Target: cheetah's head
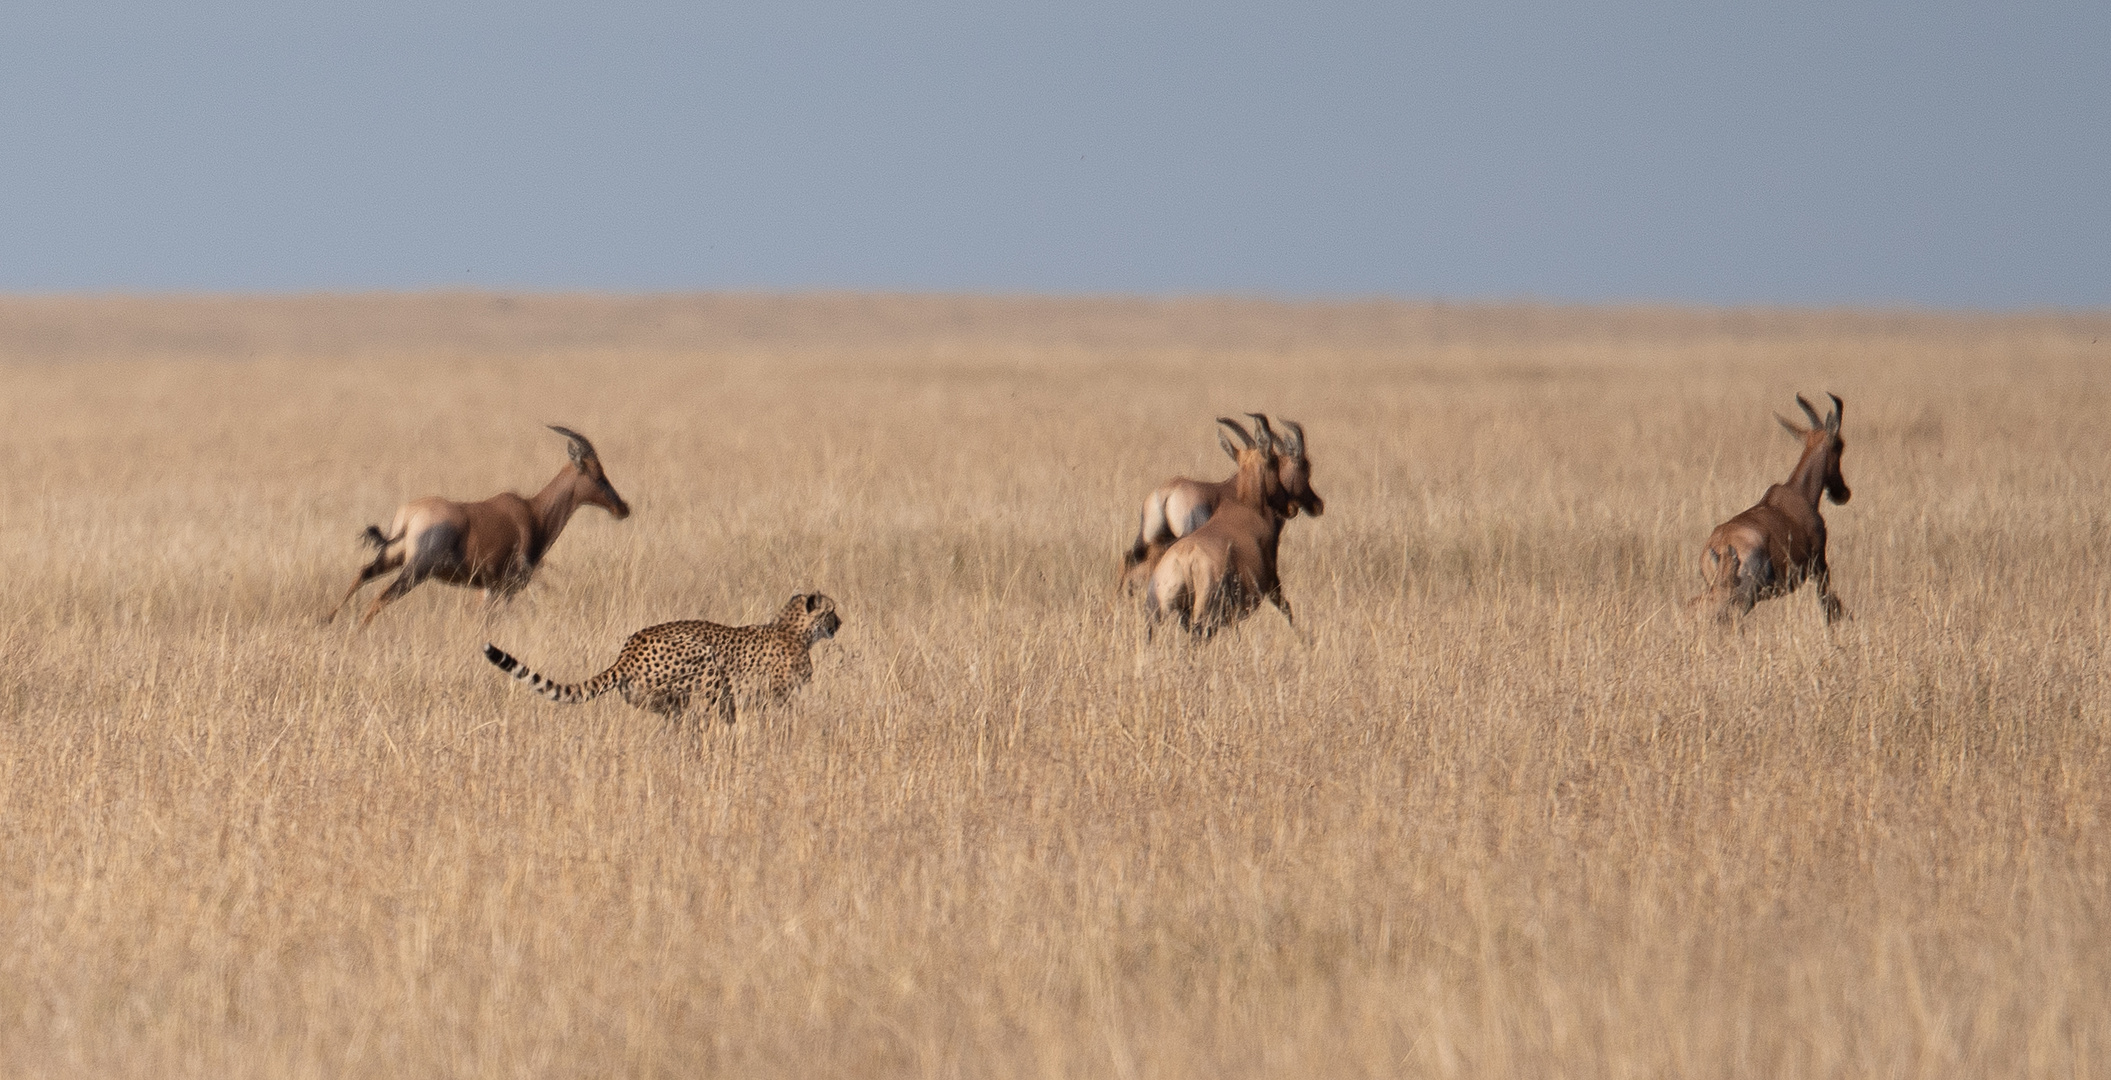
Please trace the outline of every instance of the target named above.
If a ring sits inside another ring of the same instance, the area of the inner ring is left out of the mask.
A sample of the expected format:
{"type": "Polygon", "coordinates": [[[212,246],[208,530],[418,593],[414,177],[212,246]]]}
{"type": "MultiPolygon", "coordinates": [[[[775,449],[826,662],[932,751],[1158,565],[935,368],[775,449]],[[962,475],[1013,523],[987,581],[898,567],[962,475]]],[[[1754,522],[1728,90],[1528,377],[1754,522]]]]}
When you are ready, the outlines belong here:
{"type": "Polygon", "coordinates": [[[824,639],[832,638],[841,625],[841,620],[836,612],[834,600],[822,594],[795,594],[786,604],[779,617],[780,624],[799,631],[809,645],[824,639]]]}

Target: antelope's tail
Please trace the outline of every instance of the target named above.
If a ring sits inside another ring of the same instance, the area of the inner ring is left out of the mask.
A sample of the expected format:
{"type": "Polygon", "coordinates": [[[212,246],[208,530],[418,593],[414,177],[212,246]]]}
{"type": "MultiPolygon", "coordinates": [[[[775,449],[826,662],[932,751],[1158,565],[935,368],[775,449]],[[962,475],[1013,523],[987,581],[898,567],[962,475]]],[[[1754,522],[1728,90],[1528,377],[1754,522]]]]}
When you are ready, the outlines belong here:
{"type": "Polygon", "coordinates": [[[534,672],[508,654],[488,642],[484,648],[484,656],[488,661],[516,679],[528,682],[533,690],[555,702],[563,704],[574,704],[584,702],[600,695],[614,685],[613,668],[583,682],[569,684],[559,683],[534,672]]]}
{"type": "Polygon", "coordinates": [[[1170,544],[1175,538],[1167,520],[1164,489],[1162,488],[1147,496],[1140,514],[1138,532],[1124,558],[1124,572],[1149,559],[1153,544],[1170,544]]]}
{"type": "Polygon", "coordinates": [[[1148,557],[1149,545],[1140,532],[1128,551],[1124,552],[1123,559],[1123,570],[1125,574],[1144,561],[1148,557]]]}
{"type": "Polygon", "coordinates": [[[363,541],[379,550],[385,550],[388,545],[402,538],[401,534],[393,537],[384,534],[378,526],[369,524],[361,535],[363,541]]]}

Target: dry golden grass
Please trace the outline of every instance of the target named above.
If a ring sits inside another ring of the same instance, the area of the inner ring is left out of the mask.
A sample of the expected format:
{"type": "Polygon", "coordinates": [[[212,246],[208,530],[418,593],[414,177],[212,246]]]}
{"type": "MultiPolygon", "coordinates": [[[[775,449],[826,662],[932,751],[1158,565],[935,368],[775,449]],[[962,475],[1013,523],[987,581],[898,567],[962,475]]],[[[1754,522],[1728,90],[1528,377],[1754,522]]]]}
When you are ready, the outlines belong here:
{"type": "Polygon", "coordinates": [[[0,300],[0,1076],[2081,1077],[2111,1072],[2111,442],[2111,317],[886,298],[433,296],[0,300]],[[1268,610],[1208,646],[1143,641],[1139,614],[1110,591],[1140,497],[1166,474],[1224,471],[1210,418],[1259,408],[1306,422],[1328,515],[1289,526],[1282,571],[1310,644],[1268,610]],[[520,601],[487,617],[475,593],[426,585],[364,631],[316,622],[365,556],[355,536],[408,496],[536,489],[564,459],[550,421],[591,435],[634,518],[582,511],[520,601]],[[486,639],[563,678],[598,671],[632,629],[678,616],[752,622],[810,587],[837,597],[847,624],[799,698],[690,744],[613,699],[566,709],[529,694],[479,658],[486,639]],[[1796,449],[1767,415],[1829,388],[1845,397],[1849,506],[1829,509],[1836,581],[1854,619],[1828,633],[1808,593],[1762,606],[1740,634],[1699,632],[1681,616],[1704,533],[1787,473],[1796,449]]]}

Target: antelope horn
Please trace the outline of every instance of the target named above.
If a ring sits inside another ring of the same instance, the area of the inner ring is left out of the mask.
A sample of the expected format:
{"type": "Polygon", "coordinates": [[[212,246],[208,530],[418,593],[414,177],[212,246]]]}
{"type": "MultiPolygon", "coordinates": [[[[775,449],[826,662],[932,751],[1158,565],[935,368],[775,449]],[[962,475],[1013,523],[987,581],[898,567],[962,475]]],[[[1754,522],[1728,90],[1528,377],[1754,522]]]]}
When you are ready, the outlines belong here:
{"type": "Polygon", "coordinates": [[[1267,450],[1272,453],[1276,452],[1279,444],[1279,439],[1274,432],[1266,415],[1254,413],[1246,414],[1255,421],[1256,426],[1255,430],[1261,437],[1267,450]]]}
{"type": "Polygon", "coordinates": [[[1813,407],[1800,393],[1796,399],[1801,409],[1809,419],[1813,427],[1824,427],[1824,422],[1815,411],[1813,407]]]}
{"type": "Polygon", "coordinates": [[[1306,451],[1305,433],[1301,424],[1297,421],[1285,419],[1282,423],[1290,432],[1293,439],[1291,452],[1294,457],[1301,458],[1305,457],[1306,451]]]}
{"type": "Polygon", "coordinates": [[[1794,435],[1801,437],[1807,434],[1807,429],[1800,427],[1778,413],[1774,413],[1775,417],[1782,427],[1794,435]]]}
{"type": "Polygon", "coordinates": [[[550,429],[569,439],[568,455],[575,464],[583,464],[586,460],[598,456],[592,445],[585,437],[574,431],[558,425],[547,425],[550,429]]]}
{"type": "Polygon", "coordinates": [[[1225,417],[1219,417],[1217,422],[1227,427],[1238,436],[1245,449],[1256,449],[1257,445],[1252,435],[1236,421],[1225,417]]]}
{"type": "Polygon", "coordinates": [[[1829,432],[1835,435],[1839,433],[1844,408],[1843,403],[1837,395],[1827,392],[1833,406],[1831,414],[1825,423],[1829,432]]]}

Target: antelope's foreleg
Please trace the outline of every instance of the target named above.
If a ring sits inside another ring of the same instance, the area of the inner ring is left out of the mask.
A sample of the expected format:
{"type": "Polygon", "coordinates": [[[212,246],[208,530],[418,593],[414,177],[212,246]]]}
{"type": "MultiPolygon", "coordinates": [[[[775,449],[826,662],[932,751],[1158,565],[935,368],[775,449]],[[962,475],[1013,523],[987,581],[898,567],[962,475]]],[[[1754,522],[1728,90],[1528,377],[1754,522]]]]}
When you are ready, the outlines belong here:
{"type": "Polygon", "coordinates": [[[528,584],[529,576],[525,573],[509,573],[483,589],[486,613],[493,613],[502,605],[510,605],[528,584]]]}
{"type": "Polygon", "coordinates": [[[480,615],[485,624],[489,625],[497,619],[502,607],[510,607],[514,597],[514,592],[496,586],[486,588],[482,591],[483,601],[480,610],[480,615]]]}
{"type": "Polygon", "coordinates": [[[1291,605],[1282,591],[1280,582],[1266,594],[1266,598],[1281,611],[1287,621],[1294,629],[1296,625],[1291,605]]]}
{"type": "Polygon", "coordinates": [[[1848,617],[1844,606],[1830,587],[1829,568],[1821,555],[1814,562],[1810,574],[1821,609],[1828,625],[1848,617]]]}

